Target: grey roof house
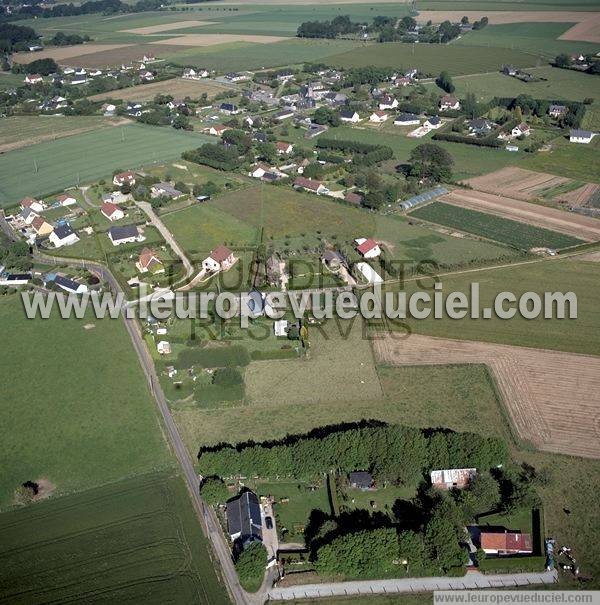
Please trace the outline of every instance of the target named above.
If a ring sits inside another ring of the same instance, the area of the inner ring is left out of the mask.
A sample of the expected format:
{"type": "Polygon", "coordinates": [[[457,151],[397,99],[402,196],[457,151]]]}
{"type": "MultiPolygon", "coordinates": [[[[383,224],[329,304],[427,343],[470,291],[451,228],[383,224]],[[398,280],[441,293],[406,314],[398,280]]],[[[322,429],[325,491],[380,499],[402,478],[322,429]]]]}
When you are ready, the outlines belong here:
{"type": "Polygon", "coordinates": [[[258,498],[254,492],[250,491],[246,491],[236,498],[228,502],[226,511],[228,532],[232,541],[239,541],[244,545],[257,540],[262,542],[262,523],[258,498]]]}

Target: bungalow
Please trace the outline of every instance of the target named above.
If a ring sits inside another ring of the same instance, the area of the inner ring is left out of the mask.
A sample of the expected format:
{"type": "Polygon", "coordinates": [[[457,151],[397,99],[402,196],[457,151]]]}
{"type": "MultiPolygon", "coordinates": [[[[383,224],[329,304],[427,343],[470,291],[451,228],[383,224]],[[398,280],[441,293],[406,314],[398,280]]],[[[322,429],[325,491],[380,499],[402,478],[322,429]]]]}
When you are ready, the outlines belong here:
{"type": "Polygon", "coordinates": [[[590,143],[594,135],[594,133],[585,130],[575,129],[571,129],[569,138],[570,142],[587,144],[590,143]]]}
{"type": "Polygon", "coordinates": [[[74,205],[78,202],[77,201],[73,196],[66,194],[64,194],[57,197],[57,201],[60,205],[64,207],[74,205]]]}
{"type": "Polygon", "coordinates": [[[125,184],[130,185],[130,186],[135,185],[136,181],[136,177],[134,172],[130,171],[126,171],[121,173],[115,174],[113,178],[113,184],[117,186],[121,186],[125,184]]]}
{"type": "Polygon", "coordinates": [[[175,188],[168,182],[160,182],[151,186],[150,194],[152,198],[161,197],[167,197],[171,199],[176,199],[181,197],[185,195],[185,193],[175,188]]]}
{"type": "Polygon", "coordinates": [[[216,125],[212,125],[208,130],[208,133],[214,136],[222,136],[223,133],[231,129],[231,127],[220,124],[216,125]]]}
{"type": "Polygon", "coordinates": [[[183,70],[182,79],[197,80],[208,77],[209,73],[207,69],[202,69],[196,70],[192,68],[188,68],[183,70]]]}
{"type": "Polygon", "coordinates": [[[220,245],[212,251],[208,257],[202,261],[202,267],[207,271],[212,272],[221,271],[219,270],[227,271],[237,260],[231,250],[224,245],[220,245]]]}
{"type": "Polygon", "coordinates": [[[395,109],[398,105],[398,100],[390,95],[384,95],[379,99],[379,103],[378,105],[380,110],[395,109]]]}
{"type": "Polygon", "coordinates": [[[368,259],[377,257],[381,254],[381,250],[378,244],[373,239],[367,238],[356,238],[355,241],[357,250],[363,257],[368,259]]]}
{"type": "Polygon", "coordinates": [[[125,225],[123,226],[113,226],[108,231],[108,235],[111,241],[114,246],[140,241],[140,234],[137,225],[125,225]]]}
{"type": "Polygon", "coordinates": [[[444,489],[448,490],[454,488],[461,489],[467,487],[470,482],[476,475],[476,468],[463,468],[461,469],[449,469],[435,470],[431,471],[430,476],[432,486],[439,489],[444,489]]]}
{"type": "Polygon", "coordinates": [[[44,210],[45,206],[42,201],[37,200],[33,198],[24,198],[20,203],[20,209],[24,209],[28,208],[34,212],[41,212],[44,210]]]}
{"type": "Polygon", "coordinates": [[[394,125],[406,126],[413,125],[420,125],[420,118],[416,114],[410,113],[404,113],[397,116],[394,120],[394,125]]]}
{"type": "Polygon", "coordinates": [[[231,82],[235,82],[242,81],[247,79],[249,78],[245,75],[238,73],[234,72],[230,72],[225,75],[225,79],[226,79],[231,82]]]}
{"type": "Polygon", "coordinates": [[[32,85],[36,84],[41,83],[43,82],[43,78],[41,75],[37,74],[27,74],[24,80],[25,85],[26,84],[32,85]]]}
{"type": "Polygon", "coordinates": [[[334,250],[327,249],[323,253],[322,258],[322,262],[328,267],[333,270],[337,270],[344,264],[344,260],[342,256],[338,252],[334,250]]]}
{"type": "Polygon", "coordinates": [[[52,225],[39,216],[37,216],[31,221],[31,226],[34,230],[37,235],[41,237],[49,236],[54,229],[52,225]]]}
{"type": "Polygon", "coordinates": [[[0,273],[0,286],[10,286],[15,287],[27,284],[32,277],[31,273],[15,274],[0,273]]]}
{"type": "Polygon", "coordinates": [[[125,213],[119,206],[115,204],[110,201],[107,201],[102,204],[101,209],[101,213],[111,222],[119,220],[125,217],[125,213]]]}
{"type": "Polygon", "coordinates": [[[360,122],[360,117],[357,111],[343,111],[341,112],[340,113],[340,120],[344,122],[347,122],[356,123],[360,122]]]}
{"type": "Polygon", "coordinates": [[[370,119],[369,117],[370,122],[379,123],[385,122],[388,118],[388,115],[383,111],[376,111],[371,114],[370,119]]]}
{"type": "Polygon", "coordinates": [[[460,109],[460,102],[455,96],[451,95],[444,95],[439,102],[439,108],[441,111],[452,110],[456,110],[460,109]]]}
{"type": "Polygon", "coordinates": [[[356,471],[349,473],[348,479],[351,487],[356,489],[360,489],[365,491],[373,488],[374,482],[372,475],[370,473],[362,471],[356,471]]]}
{"type": "Polygon", "coordinates": [[[56,275],[53,280],[56,285],[62,289],[69,293],[77,294],[81,294],[86,293],[88,289],[87,285],[83,284],[61,275],[56,275]]]}
{"type": "Polygon", "coordinates": [[[293,151],[293,146],[291,143],[278,141],[275,145],[276,147],[277,153],[281,155],[288,155],[292,153],[293,151]]]}
{"type": "Polygon", "coordinates": [[[486,532],[482,531],[480,535],[480,547],[486,554],[501,555],[533,554],[531,535],[506,530],[503,532],[486,532]]]}
{"type": "Polygon", "coordinates": [[[234,104],[233,103],[223,102],[219,107],[220,112],[225,114],[228,115],[235,115],[239,113],[240,111],[238,107],[234,104]]]}
{"type": "Polygon", "coordinates": [[[530,132],[530,127],[525,123],[523,122],[513,128],[511,132],[511,133],[513,137],[524,136],[529,136],[531,131],[530,132]]]}
{"type": "Polygon", "coordinates": [[[475,119],[467,121],[467,125],[470,132],[477,135],[484,136],[490,133],[492,129],[492,124],[489,120],[482,118],[475,118],[475,119]]]}
{"type": "Polygon", "coordinates": [[[226,512],[228,531],[230,538],[233,542],[237,541],[245,546],[255,541],[262,541],[262,521],[260,507],[258,498],[254,492],[250,491],[245,491],[240,496],[227,502],[226,512]]]}
{"type": "Polygon", "coordinates": [[[152,272],[153,273],[164,273],[164,267],[162,262],[151,249],[146,247],[141,250],[136,266],[137,270],[142,273],[152,272]]]}
{"type": "Polygon", "coordinates": [[[565,114],[568,110],[566,106],[558,104],[551,104],[548,109],[548,113],[551,117],[558,118],[565,114]]]}
{"type": "Polygon", "coordinates": [[[275,114],[273,117],[275,120],[280,121],[290,118],[294,116],[294,110],[291,108],[285,108],[285,109],[275,114]]]}
{"type": "Polygon", "coordinates": [[[329,193],[328,189],[322,182],[315,180],[310,179],[303,177],[298,177],[294,180],[293,187],[296,189],[300,189],[315,193],[318,195],[323,195],[329,193]]]}
{"type": "Polygon", "coordinates": [[[310,124],[304,136],[307,139],[311,139],[327,131],[328,129],[327,125],[310,124]]]}
{"type": "Polygon", "coordinates": [[[267,173],[271,171],[271,168],[267,165],[263,163],[259,163],[254,166],[252,171],[247,174],[253,178],[262,178],[267,173]]]}
{"type": "Polygon", "coordinates": [[[423,125],[425,127],[429,129],[437,129],[441,127],[442,123],[439,117],[440,116],[432,116],[427,118],[423,125]]]}
{"type": "Polygon", "coordinates": [[[49,236],[49,241],[57,248],[73,245],[81,240],[69,224],[64,224],[56,227],[53,232],[49,236]]]}

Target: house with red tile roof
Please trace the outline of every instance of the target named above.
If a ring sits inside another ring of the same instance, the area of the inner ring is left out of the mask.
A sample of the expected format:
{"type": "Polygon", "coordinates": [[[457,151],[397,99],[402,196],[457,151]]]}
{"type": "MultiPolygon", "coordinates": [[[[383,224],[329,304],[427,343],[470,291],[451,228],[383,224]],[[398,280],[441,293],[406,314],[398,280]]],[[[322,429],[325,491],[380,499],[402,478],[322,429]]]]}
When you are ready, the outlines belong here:
{"type": "Polygon", "coordinates": [[[202,261],[202,268],[210,272],[227,271],[237,260],[231,250],[223,244],[212,250],[208,257],[202,261]]]}
{"type": "Polygon", "coordinates": [[[368,238],[359,238],[355,240],[356,244],[356,248],[359,253],[365,258],[376,258],[381,254],[381,250],[377,242],[372,239],[368,238]]]}
{"type": "Polygon", "coordinates": [[[502,532],[486,532],[482,531],[480,535],[480,545],[486,554],[505,555],[528,554],[532,554],[533,552],[531,535],[505,530],[502,532]]]}
{"type": "Polygon", "coordinates": [[[108,220],[112,222],[121,219],[125,217],[125,212],[117,205],[111,202],[104,202],[101,207],[101,212],[108,220]]]}

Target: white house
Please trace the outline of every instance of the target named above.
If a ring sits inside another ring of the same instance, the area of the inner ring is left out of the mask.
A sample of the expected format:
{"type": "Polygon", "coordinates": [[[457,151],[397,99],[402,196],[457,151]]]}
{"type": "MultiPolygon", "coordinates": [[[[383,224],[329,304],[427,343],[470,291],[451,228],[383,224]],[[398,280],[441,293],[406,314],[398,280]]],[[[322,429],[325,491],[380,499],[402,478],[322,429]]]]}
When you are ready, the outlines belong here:
{"type": "Polygon", "coordinates": [[[467,487],[472,479],[476,476],[477,472],[475,468],[459,468],[457,469],[448,469],[432,470],[430,473],[430,479],[433,487],[440,489],[461,489],[467,487]]]}
{"type": "Polygon", "coordinates": [[[439,117],[440,116],[432,116],[427,118],[423,125],[425,127],[429,129],[437,129],[441,127],[442,123],[439,117]]]}
{"type": "Polygon", "coordinates": [[[74,205],[78,202],[77,201],[73,196],[66,194],[64,194],[57,197],[57,200],[60,205],[65,207],[68,206],[74,205]]]}
{"type": "Polygon", "coordinates": [[[456,110],[460,109],[460,103],[458,99],[452,95],[444,95],[440,100],[439,104],[439,108],[441,111],[450,110],[456,110]]]}
{"type": "Polygon", "coordinates": [[[169,342],[165,341],[161,341],[157,343],[157,350],[160,355],[166,355],[171,353],[171,346],[169,342]]]}
{"type": "Polygon", "coordinates": [[[114,246],[118,246],[118,245],[140,241],[141,239],[139,231],[136,225],[126,225],[122,226],[117,226],[111,227],[108,231],[108,235],[114,246]]]}
{"type": "Polygon", "coordinates": [[[381,250],[378,244],[373,239],[367,238],[356,238],[355,241],[357,250],[363,257],[368,259],[377,257],[381,254],[381,250]]]}
{"type": "Polygon", "coordinates": [[[24,80],[25,84],[29,84],[31,85],[44,82],[43,81],[43,77],[41,75],[37,74],[27,74],[24,80]]]}
{"type": "Polygon", "coordinates": [[[125,217],[125,212],[117,205],[111,202],[107,201],[102,204],[101,209],[101,213],[111,222],[119,220],[125,217]]]}
{"type": "Polygon", "coordinates": [[[292,153],[293,151],[293,146],[291,143],[278,141],[275,145],[276,147],[277,153],[281,155],[288,155],[292,153]]]}
{"type": "Polygon", "coordinates": [[[394,125],[406,126],[415,125],[420,125],[420,118],[416,114],[408,113],[404,113],[397,116],[394,120],[394,125]]]}
{"type": "Polygon", "coordinates": [[[594,135],[594,133],[590,131],[583,130],[577,129],[571,129],[569,138],[570,142],[588,144],[590,143],[594,135]]]}
{"type": "Polygon", "coordinates": [[[28,208],[34,212],[38,213],[43,211],[45,207],[42,201],[37,200],[33,198],[24,198],[20,203],[20,208],[23,209],[28,208]]]}
{"type": "Polygon", "coordinates": [[[209,73],[207,69],[202,69],[196,70],[192,68],[187,68],[189,69],[184,69],[182,76],[183,79],[197,80],[208,77],[209,73]]]}
{"type": "Polygon", "coordinates": [[[34,219],[39,218],[39,215],[30,208],[24,208],[20,213],[21,218],[22,218],[26,225],[31,225],[34,220],[34,219]]]}
{"type": "Polygon", "coordinates": [[[358,113],[359,112],[353,111],[355,112],[349,111],[344,111],[340,113],[340,120],[344,122],[356,123],[360,122],[360,117],[358,113]]]}
{"type": "Polygon", "coordinates": [[[142,71],[144,72],[140,73],[140,78],[145,81],[148,82],[152,81],[156,78],[155,77],[153,73],[149,71],[142,71]]]}
{"type": "Polygon", "coordinates": [[[271,171],[271,169],[267,164],[258,163],[252,170],[252,171],[248,173],[250,177],[257,178],[261,178],[267,173],[271,171]]]}
{"type": "Polygon", "coordinates": [[[78,294],[82,294],[88,291],[87,285],[83,284],[61,275],[56,275],[53,281],[59,287],[63,290],[69,293],[78,294]]]}
{"type": "Polygon", "coordinates": [[[79,241],[80,239],[70,226],[71,225],[66,224],[57,226],[49,236],[49,241],[57,248],[73,245],[79,241]]]}
{"type": "Polygon", "coordinates": [[[328,194],[329,190],[322,182],[315,180],[310,179],[303,177],[297,177],[293,183],[293,187],[297,189],[302,189],[320,195],[328,194]]]}
{"type": "Polygon", "coordinates": [[[214,272],[222,270],[226,271],[235,263],[236,259],[232,251],[224,245],[220,245],[212,251],[208,257],[202,261],[202,268],[210,272],[214,272]]]}
{"type": "Polygon", "coordinates": [[[121,173],[115,174],[113,178],[113,184],[120,187],[125,184],[131,185],[135,185],[136,180],[135,175],[132,171],[127,171],[121,173]]]}
{"type": "Polygon", "coordinates": [[[525,123],[523,122],[513,128],[511,132],[512,137],[525,136],[529,136],[531,131],[530,132],[530,127],[525,123]]]}
{"type": "Polygon", "coordinates": [[[388,95],[385,95],[380,98],[379,103],[379,110],[395,109],[398,105],[398,100],[395,98],[388,95]]]}
{"type": "Polygon", "coordinates": [[[219,124],[220,125],[213,125],[209,128],[208,133],[214,136],[222,136],[223,133],[231,129],[231,127],[219,124]]]}
{"type": "Polygon", "coordinates": [[[369,117],[370,122],[376,123],[380,123],[384,122],[388,119],[388,115],[383,111],[376,111],[371,114],[370,119],[369,117]]]}

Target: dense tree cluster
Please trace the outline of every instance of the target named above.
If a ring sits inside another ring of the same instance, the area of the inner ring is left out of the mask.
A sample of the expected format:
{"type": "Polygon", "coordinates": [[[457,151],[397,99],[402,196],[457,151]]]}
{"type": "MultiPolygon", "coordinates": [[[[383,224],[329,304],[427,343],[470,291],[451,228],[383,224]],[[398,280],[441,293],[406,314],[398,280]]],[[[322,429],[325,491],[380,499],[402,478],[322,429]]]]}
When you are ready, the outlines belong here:
{"type": "Polygon", "coordinates": [[[207,504],[212,505],[224,504],[230,497],[229,492],[224,482],[218,477],[207,477],[201,485],[200,490],[202,497],[207,504]]]}
{"type": "Polygon", "coordinates": [[[203,474],[226,476],[250,476],[257,475],[262,477],[291,476],[299,478],[310,478],[331,470],[350,472],[357,469],[369,469],[380,479],[402,484],[411,484],[418,480],[422,474],[432,468],[461,468],[466,466],[487,469],[507,461],[507,447],[501,440],[470,434],[445,431],[425,431],[420,429],[395,425],[383,425],[368,423],[341,430],[323,429],[317,432],[273,443],[232,445],[226,445],[200,452],[199,465],[203,474]]]}
{"type": "Polygon", "coordinates": [[[81,4],[56,4],[52,6],[45,6],[35,3],[23,5],[12,12],[11,17],[16,19],[20,18],[33,17],[51,18],[92,14],[99,13],[107,15],[118,13],[126,13],[158,10],[164,4],[163,0],[139,0],[135,3],[129,4],[120,0],[90,0],[81,4]]]}
{"type": "Polygon", "coordinates": [[[412,150],[410,157],[410,175],[420,179],[425,179],[436,182],[447,182],[452,180],[452,172],[453,160],[450,154],[440,146],[429,143],[419,145],[412,150]]]}
{"type": "Polygon", "coordinates": [[[82,36],[75,34],[67,34],[59,30],[52,38],[48,40],[47,44],[55,46],[60,46],[75,45],[82,44],[91,40],[91,38],[87,35],[82,36]]]}
{"type": "Polygon", "coordinates": [[[562,126],[575,128],[579,127],[586,110],[585,104],[575,101],[536,99],[527,94],[522,94],[515,97],[507,97],[503,98],[495,97],[491,102],[491,106],[498,106],[507,108],[511,111],[515,111],[518,106],[523,115],[532,115],[541,118],[547,115],[550,104],[557,103],[567,107],[568,111],[559,118],[559,122],[562,126]]]}
{"type": "Polygon", "coordinates": [[[345,85],[348,86],[355,86],[365,84],[375,85],[379,83],[390,79],[397,71],[393,68],[370,66],[349,69],[344,73],[345,85]]]}
{"type": "Polygon", "coordinates": [[[14,25],[9,23],[0,23],[0,52],[9,52],[21,50],[26,50],[30,44],[37,43],[39,36],[32,27],[14,25]]]}
{"type": "Polygon", "coordinates": [[[3,238],[0,238],[0,265],[3,265],[6,269],[18,272],[29,271],[32,266],[32,261],[29,248],[25,241],[11,242],[7,241],[3,238]]]}
{"type": "Polygon", "coordinates": [[[333,39],[341,35],[345,35],[358,32],[361,28],[361,24],[352,22],[348,16],[339,16],[330,21],[310,21],[301,23],[297,31],[297,37],[318,38],[326,38],[333,39]]]}
{"type": "Polygon", "coordinates": [[[352,161],[355,166],[372,166],[380,162],[393,158],[393,151],[389,146],[371,144],[358,141],[324,138],[319,138],[316,147],[320,149],[331,149],[340,151],[353,153],[352,161]]]}
{"type": "Polygon", "coordinates": [[[199,148],[185,152],[181,155],[184,160],[206,165],[216,169],[231,172],[235,171],[241,166],[240,153],[236,145],[227,147],[221,144],[216,144],[206,143],[199,148]]]}
{"type": "Polygon", "coordinates": [[[253,542],[240,553],[235,563],[236,570],[238,574],[242,587],[249,592],[256,592],[261,586],[268,557],[267,552],[264,546],[261,542],[253,542]]]}
{"type": "Polygon", "coordinates": [[[447,71],[442,71],[436,79],[435,81],[438,87],[439,87],[443,90],[448,93],[453,93],[455,89],[452,79],[450,75],[447,71]]]}

